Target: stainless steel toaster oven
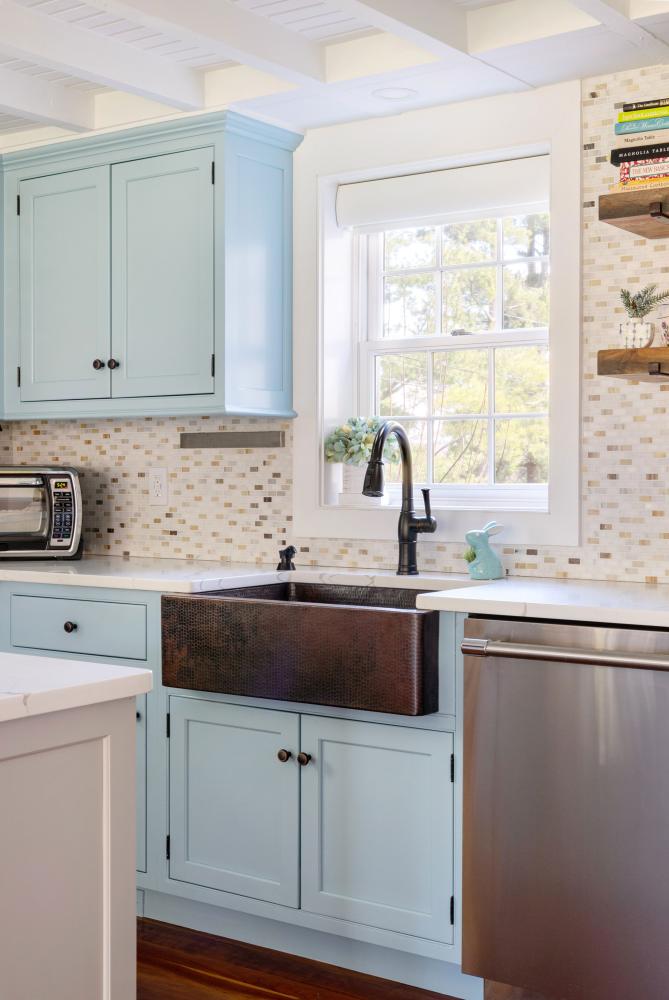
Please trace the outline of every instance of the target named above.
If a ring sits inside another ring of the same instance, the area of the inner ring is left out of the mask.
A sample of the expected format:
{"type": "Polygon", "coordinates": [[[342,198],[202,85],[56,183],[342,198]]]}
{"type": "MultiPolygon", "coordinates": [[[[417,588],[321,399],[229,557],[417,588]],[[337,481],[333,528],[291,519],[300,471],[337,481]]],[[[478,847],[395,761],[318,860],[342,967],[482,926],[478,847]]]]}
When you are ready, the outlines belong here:
{"type": "Polygon", "coordinates": [[[77,471],[71,468],[48,466],[0,466],[0,558],[22,559],[27,558],[39,559],[56,558],[75,559],[80,558],[82,550],[82,507],[80,483],[77,471]]]}

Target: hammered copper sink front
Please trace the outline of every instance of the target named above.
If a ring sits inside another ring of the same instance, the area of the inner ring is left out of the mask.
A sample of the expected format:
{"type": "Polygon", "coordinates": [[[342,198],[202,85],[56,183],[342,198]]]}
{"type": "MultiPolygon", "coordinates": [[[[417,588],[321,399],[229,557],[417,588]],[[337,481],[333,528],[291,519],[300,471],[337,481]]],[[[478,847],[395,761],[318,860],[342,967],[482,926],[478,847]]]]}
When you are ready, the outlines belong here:
{"type": "Polygon", "coordinates": [[[438,612],[416,610],[415,603],[420,591],[397,588],[362,587],[313,583],[277,583],[195,595],[167,595],[162,597],[162,682],[169,687],[414,716],[438,711],[438,612]]]}

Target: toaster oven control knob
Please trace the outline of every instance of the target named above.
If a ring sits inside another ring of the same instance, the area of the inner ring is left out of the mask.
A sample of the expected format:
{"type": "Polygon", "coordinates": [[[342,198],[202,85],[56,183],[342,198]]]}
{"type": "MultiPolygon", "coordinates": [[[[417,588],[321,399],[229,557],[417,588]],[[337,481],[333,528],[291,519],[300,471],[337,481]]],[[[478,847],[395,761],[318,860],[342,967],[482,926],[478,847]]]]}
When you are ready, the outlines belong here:
{"type": "Polygon", "coordinates": [[[105,368],[105,363],[102,359],[96,358],[92,364],[93,367],[96,371],[105,368]]]}
{"type": "Polygon", "coordinates": [[[112,370],[117,369],[120,365],[120,364],[116,359],[112,358],[110,359],[109,359],[107,363],[108,367],[112,370]]]}
{"type": "Polygon", "coordinates": [[[69,634],[70,634],[76,631],[78,627],[77,624],[71,621],[66,621],[64,624],[64,631],[69,634]]]}

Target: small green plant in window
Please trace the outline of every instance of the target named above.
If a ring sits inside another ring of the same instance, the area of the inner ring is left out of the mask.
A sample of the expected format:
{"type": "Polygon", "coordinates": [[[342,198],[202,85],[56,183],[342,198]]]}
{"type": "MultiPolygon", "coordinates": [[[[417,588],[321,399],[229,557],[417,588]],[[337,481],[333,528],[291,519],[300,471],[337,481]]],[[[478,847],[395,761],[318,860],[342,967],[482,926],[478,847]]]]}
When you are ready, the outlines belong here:
{"type": "MultiPolygon", "coordinates": [[[[384,422],[380,417],[351,417],[346,423],[334,429],[327,437],[324,445],[326,461],[330,463],[342,463],[348,465],[363,466],[369,461],[372,446],[376,433],[384,422]]],[[[399,450],[394,436],[386,442],[384,453],[384,459],[391,463],[397,463],[399,459],[399,450]]]]}

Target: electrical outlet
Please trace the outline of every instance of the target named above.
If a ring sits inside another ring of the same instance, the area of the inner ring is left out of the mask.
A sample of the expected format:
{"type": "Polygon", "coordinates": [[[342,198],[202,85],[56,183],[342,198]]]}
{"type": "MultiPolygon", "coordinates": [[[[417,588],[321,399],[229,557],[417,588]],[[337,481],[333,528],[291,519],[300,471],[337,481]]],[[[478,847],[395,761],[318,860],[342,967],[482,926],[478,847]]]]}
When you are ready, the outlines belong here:
{"type": "Polygon", "coordinates": [[[167,468],[151,468],[147,470],[147,475],[149,495],[149,504],[153,506],[167,506],[168,502],[168,489],[167,468]]]}

